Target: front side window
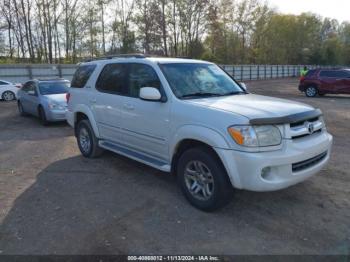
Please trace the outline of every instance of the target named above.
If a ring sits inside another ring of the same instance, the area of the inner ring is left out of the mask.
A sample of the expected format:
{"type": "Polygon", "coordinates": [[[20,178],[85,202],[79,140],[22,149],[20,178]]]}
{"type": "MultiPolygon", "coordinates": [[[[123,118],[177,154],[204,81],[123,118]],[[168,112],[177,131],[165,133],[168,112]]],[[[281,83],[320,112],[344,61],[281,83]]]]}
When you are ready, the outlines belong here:
{"type": "Polygon", "coordinates": [[[152,67],[144,64],[130,64],[129,66],[130,68],[128,80],[128,95],[132,97],[139,97],[140,88],[145,87],[153,87],[159,89],[160,89],[161,84],[159,79],[156,73],[152,67]]]}
{"type": "Polygon", "coordinates": [[[96,67],[96,65],[81,65],[76,71],[74,75],[72,80],[71,87],[76,88],[83,88],[86,84],[91,75],[96,67]]]}
{"type": "Polygon", "coordinates": [[[101,91],[103,92],[120,94],[121,95],[125,95],[128,93],[127,86],[127,65],[125,64],[109,64],[105,66],[100,74],[96,84],[96,88],[101,91]]]}
{"type": "Polygon", "coordinates": [[[161,68],[167,80],[175,95],[179,98],[194,98],[199,97],[222,96],[238,94],[243,94],[245,93],[240,86],[219,67],[213,64],[191,63],[172,63],[168,64],[162,64],[161,68]]]}
{"type": "Polygon", "coordinates": [[[42,82],[44,83],[39,83],[39,90],[41,95],[46,95],[59,94],[63,94],[68,92],[69,82],[42,82]]]}

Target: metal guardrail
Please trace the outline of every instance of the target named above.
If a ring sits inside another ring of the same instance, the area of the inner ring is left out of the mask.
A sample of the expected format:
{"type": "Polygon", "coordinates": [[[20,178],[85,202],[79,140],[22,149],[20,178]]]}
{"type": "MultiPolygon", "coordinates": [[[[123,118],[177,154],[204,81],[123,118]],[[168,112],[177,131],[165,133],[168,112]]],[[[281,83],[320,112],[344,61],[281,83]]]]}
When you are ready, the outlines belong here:
{"type": "MultiPolygon", "coordinates": [[[[255,80],[261,80],[279,78],[295,77],[299,77],[301,69],[303,69],[304,65],[221,65],[221,67],[231,75],[238,81],[255,80]]],[[[313,69],[322,67],[323,68],[330,68],[329,66],[307,65],[308,69],[313,69]]]]}
{"type": "MultiPolygon", "coordinates": [[[[0,65],[0,79],[16,83],[22,83],[30,79],[48,77],[59,77],[71,80],[76,69],[77,65],[71,64],[70,65],[64,64],[32,64],[28,65],[18,64],[12,65],[0,65]]],[[[300,76],[300,71],[303,67],[303,65],[221,65],[221,67],[234,77],[237,81],[259,80],[290,77],[296,77],[300,76]]],[[[307,65],[309,69],[320,67],[316,65],[307,65]]],[[[329,68],[329,67],[322,66],[322,67],[329,68]]]]}

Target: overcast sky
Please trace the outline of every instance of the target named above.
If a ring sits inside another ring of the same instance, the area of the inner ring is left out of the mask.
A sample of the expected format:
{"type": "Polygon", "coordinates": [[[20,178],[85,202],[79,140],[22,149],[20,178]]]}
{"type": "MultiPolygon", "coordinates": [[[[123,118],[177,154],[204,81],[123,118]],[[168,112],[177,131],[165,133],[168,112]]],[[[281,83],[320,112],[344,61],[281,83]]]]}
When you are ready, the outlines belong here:
{"type": "Polygon", "coordinates": [[[295,14],[297,15],[303,12],[311,12],[316,13],[325,17],[336,18],[341,22],[346,21],[350,21],[350,0],[268,0],[272,7],[276,7],[281,13],[295,14]]]}

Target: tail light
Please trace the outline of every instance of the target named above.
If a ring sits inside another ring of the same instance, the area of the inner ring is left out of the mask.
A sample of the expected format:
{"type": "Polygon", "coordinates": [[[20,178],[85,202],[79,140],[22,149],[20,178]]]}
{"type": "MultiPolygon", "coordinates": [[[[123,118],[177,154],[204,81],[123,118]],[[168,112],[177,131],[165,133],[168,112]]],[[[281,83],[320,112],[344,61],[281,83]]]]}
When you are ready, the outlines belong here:
{"type": "Polygon", "coordinates": [[[300,82],[303,82],[305,80],[305,76],[301,76],[300,78],[300,82]]]}
{"type": "Polygon", "coordinates": [[[71,95],[70,93],[66,93],[66,98],[67,104],[69,102],[71,95]]]}

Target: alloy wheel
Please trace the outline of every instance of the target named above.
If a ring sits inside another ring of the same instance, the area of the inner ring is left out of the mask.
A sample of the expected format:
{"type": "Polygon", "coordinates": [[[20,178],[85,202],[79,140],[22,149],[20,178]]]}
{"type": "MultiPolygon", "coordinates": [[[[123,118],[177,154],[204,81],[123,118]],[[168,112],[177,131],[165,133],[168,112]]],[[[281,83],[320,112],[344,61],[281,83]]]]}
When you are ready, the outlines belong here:
{"type": "Polygon", "coordinates": [[[214,192],[214,180],[210,170],[203,162],[195,160],[197,161],[191,161],[186,165],[184,177],[186,186],[188,191],[190,192],[193,197],[201,201],[210,199],[214,192]]]}
{"type": "Polygon", "coordinates": [[[15,97],[13,93],[9,91],[7,91],[3,93],[3,96],[2,96],[5,101],[11,101],[15,99],[15,97]]]}
{"type": "Polygon", "coordinates": [[[307,96],[312,97],[316,96],[317,92],[316,88],[314,87],[308,87],[306,90],[306,92],[307,96]]]}
{"type": "Polygon", "coordinates": [[[79,141],[81,148],[82,149],[84,153],[88,153],[90,150],[91,146],[91,142],[89,134],[86,128],[84,127],[83,126],[80,130],[79,135],[79,141]]]}

